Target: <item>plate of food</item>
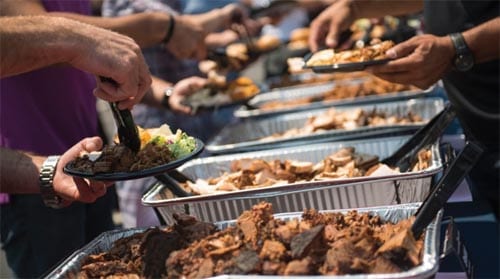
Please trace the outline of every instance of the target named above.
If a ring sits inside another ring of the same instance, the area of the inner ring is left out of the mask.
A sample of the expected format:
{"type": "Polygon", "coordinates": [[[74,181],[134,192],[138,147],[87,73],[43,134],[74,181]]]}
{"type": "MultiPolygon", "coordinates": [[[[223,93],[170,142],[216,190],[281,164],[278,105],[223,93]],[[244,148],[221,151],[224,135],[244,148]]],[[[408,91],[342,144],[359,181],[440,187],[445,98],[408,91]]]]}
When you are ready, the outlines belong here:
{"type": "Polygon", "coordinates": [[[179,129],[173,134],[168,125],[164,124],[158,128],[146,129],[139,128],[139,133],[141,141],[141,149],[135,154],[122,144],[118,143],[114,145],[105,146],[102,151],[83,154],[79,157],[67,164],[64,168],[65,173],[72,176],[96,180],[117,181],[134,179],[162,174],[183,164],[199,154],[203,150],[204,146],[202,141],[188,135],[179,129]]]}
{"type": "Polygon", "coordinates": [[[195,111],[199,108],[208,108],[225,106],[245,103],[261,91],[259,87],[250,79],[246,77],[239,77],[230,82],[211,82],[205,87],[187,98],[184,102],[184,104],[190,106],[195,111]]]}
{"type": "Polygon", "coordinates": [[[310,69],[314,72],[319,73],[327,73],[344,71],[345,72],[364,70],[367,66],[384,64],[393,59],[386,56],[385,52],[394,46],[394,42],[390,41],[382,41],[384,42],[374,43],[368,46],[356,49],[337,52],[333,49],[324,49],[308,55],[304,59],[304,69],[310,69]]]}
{"type": "Polygon", "coordinates": [[[282,43],[278,37],[271,35],[264,35],[257,38],[245,37],[244,40],[235,42],[230,44],[225,47],[220,47],[208,50],[208,59],[217,63],[220,68],[235,70],[239,71],[258,59],[262,55],[278,49],[282,43]]]}

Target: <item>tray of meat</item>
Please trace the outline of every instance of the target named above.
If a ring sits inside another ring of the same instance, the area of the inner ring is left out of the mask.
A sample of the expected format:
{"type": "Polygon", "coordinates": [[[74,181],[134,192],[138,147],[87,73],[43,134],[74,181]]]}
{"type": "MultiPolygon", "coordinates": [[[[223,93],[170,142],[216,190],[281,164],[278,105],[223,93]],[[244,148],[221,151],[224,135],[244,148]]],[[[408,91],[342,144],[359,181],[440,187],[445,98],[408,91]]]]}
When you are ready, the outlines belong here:
{"type": "Polygon", "coordinates": [[[87,245],[74,253],[48,274],[45,278],[57,279],[68,278],[109,278],[115,276],[122,278],[219,278],[255,278],[263,277],[282,278],[311,275],[332,278],[366,278],[370,279],[389,278],[430,278],[437,272],[439,265],[439,242],[442,213],[441,210],[419,238],[415,238],[409,229],[420,204],[416,203],[402,205],[362,208],[354,210],[341,210],[319,211],[310,207],[298,212],[275,214],[272,204],[264,202],[254,205],[247,211],[242,211],[237,219],[213,223],[205,223],[187,215],[177,214],[175,226],[117,230],[104,233],[87,245]]]}
{"type": "Polygon", "coordinates": [[[143,195],[142,204],[155,207],[167,222],[172,222],[172,213],[186,209],[190,214],[202,220],[213,222],[237,218],[237,212],[249,209],[251,205],[263,201],[271,202],[276,213],[300,211],[304,208],[312,207],[321,210],[364,207],[416,202],[421,202],[429,190],[434,177],[442,171],[443,165],[437,142],[415,156],[418,163],[410,171],[401,173],[397,170],[380,163],[381,159],[389,156],[409,139],[408,135],[370,139],[306,145],[260,151],[200,158],[190,161],[177,169],[186,179],[165,176],[167,180],[157,182],[143,195]],[[173,197],[169,189],[172,185],[183,189],[190,194],[184,197],[173,197]]]}
{"type": "Polygon", "coordinates": [[[439,98],[421,98],[401,101],[372,104],[326,108],[309,111],[291,113],[263,118],[254,118],[241,122],[228,125],[206,145],[206,150],[213,154],[220,154],[253,151],[321,142],[345,140],[370,137],[414,131],[423,126],[434,116],[443,109],[443,101],[439,98]]]}
{"type": "Polygon", "coordinates": [[[366,78],[371,76],[366,72],[335,73],[329,74],[318,74],[311,72],[307,72],[305,73],[295,74],[291,74],[271,77],[267,79],[264,84],[268,89],[275,90],[280,90],[291,89],[297,87],[302,87],[320,84],[333,81],[350,80],[354,80],[366,78]]]}
{"type": "Polygon", "coordinates": [[[316,109],[333,106],[361,104],[408,99],[420,97],[428,95],[434,91],[434,86],[424,90],[411,86],[392,83],[372,76],[368,78],[346,81],[329,82],[319,85],[315,85],[307,87],[294,87],[290,89],[274,90],[266,93],[260,94],[252,98],[244,105],[238,108],[234,113],[235,117],[243,118],[268,116],[276,114],[307,110],[316,109]]]}

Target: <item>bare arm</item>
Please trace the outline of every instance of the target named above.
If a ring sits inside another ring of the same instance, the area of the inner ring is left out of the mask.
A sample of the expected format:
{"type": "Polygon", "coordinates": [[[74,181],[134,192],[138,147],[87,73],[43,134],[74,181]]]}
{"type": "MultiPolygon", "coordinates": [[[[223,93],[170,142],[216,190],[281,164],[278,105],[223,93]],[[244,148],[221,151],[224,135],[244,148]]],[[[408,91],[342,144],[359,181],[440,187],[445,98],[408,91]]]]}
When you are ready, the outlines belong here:
{"type": "MultiPolygon", "coordinates": [[[[449,36],[420,35],[412,38],[395,46],[387,52],[387,55],[396,59],[384,65],[373,66],[366,69],[376,75],[391,82],[412,84],[421,88],[426,88],[438,81],[446,73],[452,68],[452,61],[456,51],[449,36]]],[[[476,64],[489,61],[500,58],[500,51],[498,44],[500,37],[500,18],[497,17],[463,33],[465,39],[474,56],[476,64]]]]}
{"type": "Polygon", "coordinates": [[[468,46],[472,52],[474,56],[476,63],[486,62],[491,60],[500,58],[500,16],[486,22],[474,28],[468,30],[463,33],[464,38],[468,46]]]}
{"type": "Polygon", "coordinates": [[[142,13],[126,16],[114,18],[108,18],[82,15],[74,13],[62,12],[47,12],[43,6],[40,0],[0,0],[0,14],[3,16],[8,15],[12,16],[19,15],[38,15],[55,16],[68,18],[118,32],[134,39],[141,47],[145,47],[160,43],[166,34],[170,23],[169,15],[164,13],[142,13]]]}
{"type": "Polygon", "coordinates": [[[23,17],[0,17],[0,24],[0,55],[1,61],[0,76],[5,77],[52,65],[58,63],[67,63],[81,70],[100,76],[109,77],[117,82],[117,87],[98,81],[94,94],[101,99],[113,102],[120,102],[120,108],[130,108],[142,98],[151,83],[149,71],[138,45],[131,38],[107,30],[64,18],[37,16],[27,16],[23,17]]]}

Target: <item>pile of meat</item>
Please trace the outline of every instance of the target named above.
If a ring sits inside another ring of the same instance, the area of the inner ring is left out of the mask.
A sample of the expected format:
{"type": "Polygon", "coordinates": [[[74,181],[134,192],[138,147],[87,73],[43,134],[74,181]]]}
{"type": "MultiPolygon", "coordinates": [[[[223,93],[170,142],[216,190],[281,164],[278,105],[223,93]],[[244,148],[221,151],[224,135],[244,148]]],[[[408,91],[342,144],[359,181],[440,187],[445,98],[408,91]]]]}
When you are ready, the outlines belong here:
{"type": "Polygon", "coordinates": [[[200,240],[214,233],[217,229],[213,224],[197,221],[194,217],[186,215],[173,215],[176,221],[175,225],[165,229],[155,228],[148,229],[144,232],[120,239],[114,242],[112,247],[109,251],[89,256],[82,262],[80,271],[76,277],[79,278],[160,278],[166,275],[166,269],[165,262],[171,252],[177,250],[187,247],[192,243],[200,240]]]}
{"type": "MultiPolygon", "coordinates": [[[[202,195],[282,185],[300,182],[326,180],[367,176],[394,174],[400,173],[397,169],[392,169],[385,165],[380,163],[378,156],[368,154],[356,153],[354,147],[344,147],[315,164],[311,162],[291,160],[279,160],[267,161],[260,159],[242,159],[233,161],[230,167],[230,170],[217,177],[205,179],[198,178],[195,182],[188,181],[180,184],[183,188],[196,194],[202,195]]],[[[430,166],[431,162],[431,150],[422,150],[418,157],[419,161],[412,171],[422,170],[430,166]]]]}
{"type": "Polygon", "coordinates": [[[332,130],[351,130],[363,127],[385,126],[422,123],[422,119],[419,115],[415,114],[410,111],[405,115],[401,116],[395,115],[387,115],[385,112],[374,109],[371,111],[366,111],[359,108],[347,111],[337,111],[334,107],[320,114],[311,116],[310,116],[302,127],[293,128],[281,133],[276,133],[272,135],[258,139],[263,141],[298,136],[307,135],[323,131],[332,130]]]}
{"type": "Polygon", "coordinates": [[[341,83],[336,85],[333,89],[314,96],[304,97],[285,100],[270,101],[262,104],[259,108],[265,110],[283,108],[288,108],[318,102],[337,100],[375,95],[382,95],[390,93],[406,91],[416,89],[409,85],[405,85],[389,82],[379,78],[373,76],[357,83],[341,83]]]}
{"type": "Polygon", "coordinates": [[[121,144],[104,146],[100,156],[95,160],[91,160],[88,154],[86,154],[81,157],[76,158],[71,164],[72,169],[85,173],[91,174],[135,171],[147,169],[168,163],[174,159],[167,145],[162,144],[158,144],[155,142],[148,142],[138,153],[134,154],[129,148],[121,144]]]}
{"type": "Polygon", "coordinates": [[[387,58],[385,52],[394,46],[394,42],[390,41],[375,41],[371,44],[360,48],[336,52],[332,49],[327,49],[319,51],[313,54],[306,62],[306,66],[310,67],[317,66],[327,66],[335,64],[351,63],[356,62],[361,62],[373,60],[378,60],[382,59],[387,58]]]}
{"type": "Polygon", "coordinates": [[[415,240],[409,229],[413,220],[407,219],[395,224],[384,222],[378,216],[350,211],[346,214],[338,213],[319,213],[313,209],[303,211],[301,220],[283,220],[274,218],[271,203],[260,203],[240,215],[236,225],[214,233],[214,226],[190,220],[188,225],[181,223],[165,230],[154,229],[116,241],[111,250],[102,254],[89,256],[83,263],[79,278],[103,278],[114,275],[123,278],[203,278],[225,274],[298,275],[331,275],[385,273],[396,273],[408,270],[420,264],[423,244],[423,239],[415,240]]]}

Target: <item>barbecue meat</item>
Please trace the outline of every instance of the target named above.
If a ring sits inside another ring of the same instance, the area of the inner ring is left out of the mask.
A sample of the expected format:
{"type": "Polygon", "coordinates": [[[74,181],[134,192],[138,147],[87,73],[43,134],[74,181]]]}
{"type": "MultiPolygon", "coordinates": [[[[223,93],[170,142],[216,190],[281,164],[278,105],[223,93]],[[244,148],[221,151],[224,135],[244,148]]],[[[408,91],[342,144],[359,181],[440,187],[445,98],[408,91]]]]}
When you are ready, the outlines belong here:
{"type": "Polygon", "coordinates": [[[383,222],[380,217],[358,212],[354,210],[345,213],[320,213],[313,209],[305,210],[301,219],[284,220],[274,219],[271,204],[261,203],[242,213],[235,225],[216,232],[213,225],[200,222],[187,215],[174,215],[177,224],[165,229],[154,228],[116,241],[110,251],[95,255],[90,255],[84,260],[78,277],[83,278],[205,278],[224,274],[271,275],[334,275],[402,272],[420,264],[423,239],[414,239],[409,229],[414,219],[403,220],[396,224],[383,222]]]}

